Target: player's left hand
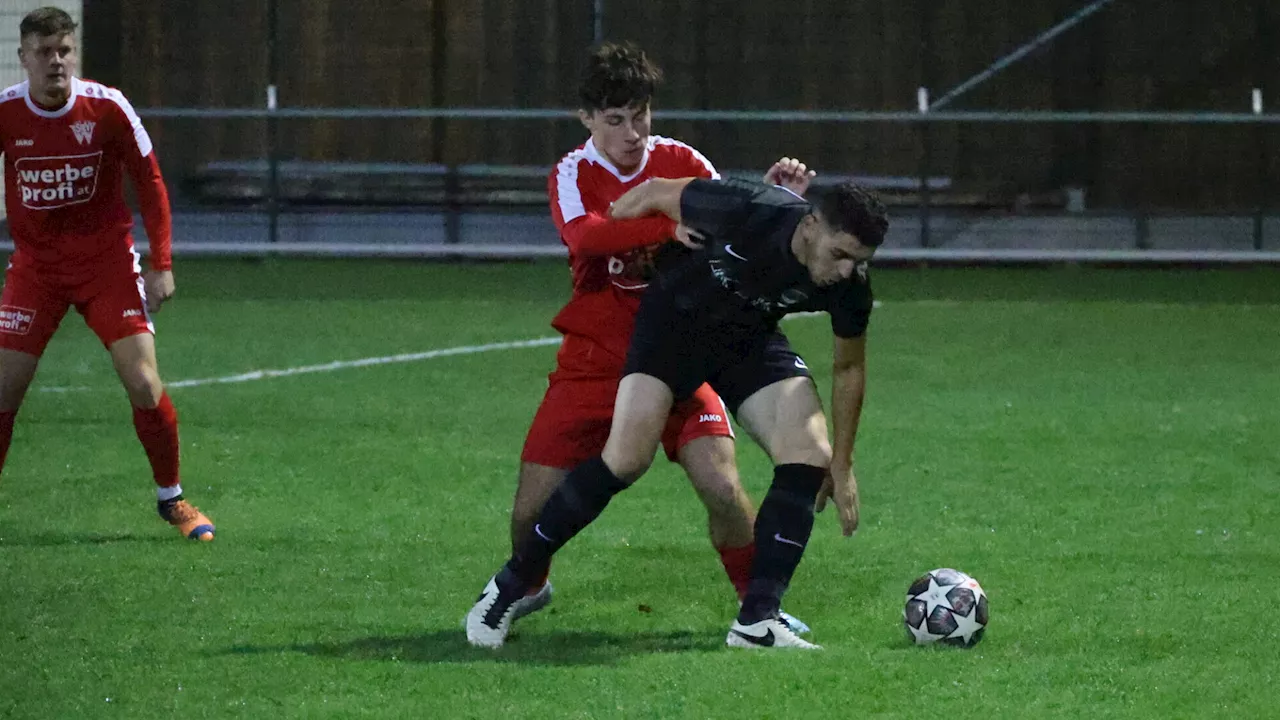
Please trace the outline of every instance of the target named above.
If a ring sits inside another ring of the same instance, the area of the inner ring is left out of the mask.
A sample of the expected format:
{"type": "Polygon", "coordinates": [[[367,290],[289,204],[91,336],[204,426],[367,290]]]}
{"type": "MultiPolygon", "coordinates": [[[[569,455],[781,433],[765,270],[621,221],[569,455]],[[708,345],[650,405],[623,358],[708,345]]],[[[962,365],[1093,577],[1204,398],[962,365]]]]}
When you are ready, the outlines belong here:
{"type": "Polygon", "coordinates": [[[175,284],[172,271],[165,270],[163,271],[150,271],[144,274],[144,285],[146,296],[147,308],[150,313],[156,313],[164,302],[168,300],[175,294],[175,284]]]}
{"type": "Polygon", "coordinates": [[[763,183],[779,185],[799,195],[803,195],[807,190],[812,179],[816,176],[816,172],[808,169],[804,163],[795,158],[783,157],[773,164],[763,177],[763,183]]]}
{"type": "Polygon", "coordinates": [[[833,501],[838,511],[842,534],[846,537],[852,536],[856,531],[859,523],[859,503],[857,481],[851,467],[834,463],[828,468],[823,485],[818,494],[815,505],[815,511],[820,513],[824,510],[829,499],[833,501]]]}

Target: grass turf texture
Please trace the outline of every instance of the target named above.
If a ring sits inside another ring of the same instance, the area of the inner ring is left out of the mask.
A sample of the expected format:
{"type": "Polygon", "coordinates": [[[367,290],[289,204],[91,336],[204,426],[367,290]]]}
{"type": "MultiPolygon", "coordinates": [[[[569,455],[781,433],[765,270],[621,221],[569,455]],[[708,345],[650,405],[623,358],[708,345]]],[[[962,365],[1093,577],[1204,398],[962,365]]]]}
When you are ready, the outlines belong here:
{"type": "MultiPolygon", "coordinates": [[[[509,646],[495,653],[468,648],[459,621],[506,552],[507,517],[522,438],[553,362],[553,346],[171,391],[182,420],[184,487],[220,527],[212,546],[184,541],[156,517],[149,473],[107,358],[76,316],[69,316],[43,362],[36,386],[89,388],[67,393],[32,391],[20,416],[0,493],[0,717],[815,717],[854,716],[1151,717],[1266,716],[1274,711],[1278,626],[1268,579],[1276,567],[1280,521],[1280,274],[1273,270],[1050,269],[881,269],[871,333],[869,395],[859,442],[863,527],[853,540],[841,539],[831,510],[819,522],[785,607],[813,625],[822,654],[747,653],[722,648],[736,604],[704,532],[704,513],[680,473],[663,461],[557,558],[553,608],[520,622],[509,646]],[[970,652],[909,647],[899,618],[911,579],[936,566],[955,566],[976,576],[990,594],[993,621],[982,644],[970,652]]],[[[186,261],[178,266],[179,297],[158,316],[161,371],[169,381],[543,336],[568,287],[562,264],[447,264],[311,261],[186,261]]],[[[825,318],[803,318],[784,326],[827,392],[830,331],[825,318]]],[[[758,503],[771,472],[762,452],[743,440],[738,456],[747,487],[758,503]]]]}

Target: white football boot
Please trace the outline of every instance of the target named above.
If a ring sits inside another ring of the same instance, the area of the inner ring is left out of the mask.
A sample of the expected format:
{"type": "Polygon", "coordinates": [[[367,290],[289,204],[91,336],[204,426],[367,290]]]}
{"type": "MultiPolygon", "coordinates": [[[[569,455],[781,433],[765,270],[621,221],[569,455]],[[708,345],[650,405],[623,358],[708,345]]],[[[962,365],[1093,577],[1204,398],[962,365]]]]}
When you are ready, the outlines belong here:
{"type": "Polygon", "coordinates": [[[811,650],[819,650],[821,646],[802,640],[780,617],[771,617],[750,625],[744,625],[735,620],[726,638],[726,645],[731,647],[757,649],[788,648],[811,650]]]}
{"type": "Polygon", "coordinates": [[[514,610],[516,603],[525,596],[522,590],[508,589],[504,592],[497,584],[496,575],[490,579],[466,618],[466,632],[468,641],[472,646],[491,648],[500,648],[504,643],[514,619],[514,610]]]}
{"type": "Polygon", "coordinates": [[[522,597],[514,605],[512,611],[512,622],[541,610],[547,606],[553,599],[553,587],[548,579],[536,593],[522,597]]]}
{"type": "MultiPolygon", "coordinates": [[[[779,610],[778,614],[780,619],[797,635],[803,635],[811,632],[811,628],[805,622],[785,611],[779,610]]],[[[740,610],[743,604],[740,600],[738,606],[740,610]]]]}

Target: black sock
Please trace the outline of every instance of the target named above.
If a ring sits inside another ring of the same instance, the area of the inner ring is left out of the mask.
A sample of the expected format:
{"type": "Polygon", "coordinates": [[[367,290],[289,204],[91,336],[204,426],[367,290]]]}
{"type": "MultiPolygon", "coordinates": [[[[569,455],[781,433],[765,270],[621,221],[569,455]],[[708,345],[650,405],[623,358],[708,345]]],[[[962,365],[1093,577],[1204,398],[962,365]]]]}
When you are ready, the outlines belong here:
{"type": "Polygon", "coordinates": [[[759,510],[754,529],[756,551],[751,572],[751,580],[739,616],[739,623],[751,624],[775,615],[780,608],[781,600],[802,557],[814,523],[814,504],[825,475],[825,468],[800,464],[776,465],[773,482],[759,510]]]}
{"type": "Polygon", "coordinates": [[[630,486],[613,474],[601,458],[597,456],[580,464],[571,471],[549,498],[540,511],[532,531],[521,541],[518,549],[507,564],[506,568],[521,584],[530,585],[545,574],[553,554],[601,514],[614,495],[630,486]]]}

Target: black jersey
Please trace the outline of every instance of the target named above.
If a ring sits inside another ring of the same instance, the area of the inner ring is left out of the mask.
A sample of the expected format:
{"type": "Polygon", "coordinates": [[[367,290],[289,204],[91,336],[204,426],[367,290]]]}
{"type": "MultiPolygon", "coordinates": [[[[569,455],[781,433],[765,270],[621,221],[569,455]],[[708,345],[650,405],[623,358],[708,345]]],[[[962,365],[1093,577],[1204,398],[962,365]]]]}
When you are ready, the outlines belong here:
{"type": "Polygon", "coordinates": [[[856,271],[849,279],[824,287],[817,286],[791,250],[791,241],[799,221],[814,210],[807,200],[781,187],[739,180],[696,180],[687,185],[681,196],[682,223],[704,234],[705,250],[684,258],[665,286],[726,320],[755,321],[772,328],[786,313],[822,311],[830,314],[833,331],[838,337],[858,337],[865,333],[873,302],[866,262],[857,264],[856,271]],[[722,305],[714,309],[705,305],[722,305]]]}

